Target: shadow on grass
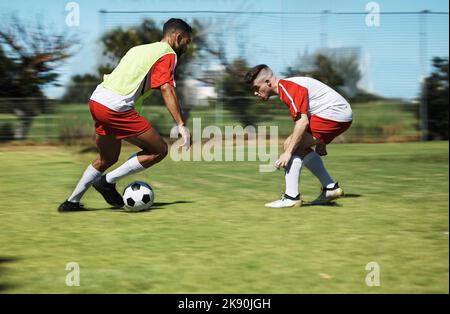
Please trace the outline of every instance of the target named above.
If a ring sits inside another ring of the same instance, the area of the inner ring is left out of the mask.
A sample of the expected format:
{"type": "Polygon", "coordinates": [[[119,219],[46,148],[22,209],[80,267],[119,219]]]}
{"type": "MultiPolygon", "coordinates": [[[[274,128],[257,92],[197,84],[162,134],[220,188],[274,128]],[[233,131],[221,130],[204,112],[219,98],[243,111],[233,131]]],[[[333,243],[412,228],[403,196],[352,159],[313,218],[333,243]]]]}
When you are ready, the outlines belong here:
{"type": "Polygon", "coordinates": [[[166,208],[165,206],[169,205],[180,204],[184,204],[195,203],[192,201],[176,201],[174,202],[159,202],[153,203],[153,205],[148,209],[141,210],[139,211],[135,211],[127,210],[123,208],[117,209],[111,209],[116,212],[130,214],[139,214],[153,211],[166,208]]]}
{"type": "Polygon", "coordinates": [[[115,210],[119,211],[122,209],[117,209],[113,207],[95,208],[85,207],[81,210],[75,210],[60,212],[58,212],[62,214],[79,213],[85,213],[94,211],[107,210],[115,210]]]}
{"type": "Polygon", "coordinates": [[[117,212],[128,214],[140,214],[154,211],[155,210],[164,209],[164,207],[156,207],[152,206],[151,208],[143,210],[137,211],[133,211],[122,209],[117,212]]]}
{"type": "Polygon", "coordinates": [[[362,195],[358,194],[346,194],[345,193],[344,198],[355,198],[362,197],[362,195]]]}
{"type": "Polygon", "coordinates": [[[4,282],[3,281],[5,277],[5,273],[7,272],[4,266],[6,264],[14,262],[19,260],[18,258],[6,257],[0,257],[0,279],[1,277],[2,281],[0,281],[0,293],[9,289],[16,286],[16,285],[11,284],[4,282]]]}
{"type": "Polygon", "coordinates": [[[164,209],[166,205],[167,206],[177,204],[182,204],[195,203],[192,201],[176,201],[172,202],[157,202],[152,205],[149,209],[145,210],[138,211],[132,212],[134,211],[128,211],[123,208],[106,207],[98,208],[94,208],[86,207],[82,210],[65,212],[62,212],[62,214],[73,213],[85,213],[95,211],[106,210],[111,212],[130,213],[140,213],[147,212],[155,210],[164,209]]]}
{"type": "Polygon", "coordinates": [[[333,207],[341,207],[344,205],[340,204],[336,203],[337,202],[332,202],[325,204],[318,205],[314,204],[313,204],[310,202],[306,202],[302,204],[301,207],[307,207],[312,206],[316,207],[320,206],[333,207]]]}
{"type": "Polygon", "coordinates": [[[175,201],[173,202],[156,202],[152,205],[155,206],[164,206],[176,204],[180,204],[195,203],[192,201],[175,201]]]}
{"type": "Polygon", "coordinates": [[[156,210],[164,209],[166,207],[165,206],[177,204],[182,204],[195,203],[192,201],[175,201],[173,202],[155,202],[149,209],[138,211],[130,211],[123,209],[115,209],[114,211],[120,212],[123,213],[139,214],[140,213],[150,212],[156,210]]]}
{"type": "MultiPolygon", "coordinates": [[[[317,205],[313,204],[310,202],[306,202],[302,204],[302,207],[306,206],[320,206],[337,207],[341,207],[344,205],[335,202],[331,202],[326,204],[317,205]]],[[[358,194],[344,194],[346,195],[342,197],[345,198],[355,198],[362,197],[362,195],[358,194]]]]}

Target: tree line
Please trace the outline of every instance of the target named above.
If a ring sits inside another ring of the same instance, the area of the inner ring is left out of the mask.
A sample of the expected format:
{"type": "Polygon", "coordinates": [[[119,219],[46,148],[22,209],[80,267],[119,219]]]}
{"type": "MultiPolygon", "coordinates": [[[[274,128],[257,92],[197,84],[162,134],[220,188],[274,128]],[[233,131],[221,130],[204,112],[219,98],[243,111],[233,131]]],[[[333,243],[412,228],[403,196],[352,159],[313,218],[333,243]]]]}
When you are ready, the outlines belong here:
{"type": "MultiPolygon", "coordinates": [[[[19,121],[18,127],[10,132],[13,138],[24,140],[35,115],[51,110],[42,89],[50,84],[58,84],[58,68],[72,56],[79,41],[74,35],[57,33],[39,23],[30,28],[14,17],[9,27],[0,30],[0,82],[3,87],[0,91],[0,113],[14,113],[19,121]]],[[[176,77],[178,88],[183,90],[185,78],[192,78],[194,70],[190,62],[196,58],[214,60],[222,65],[223,70],[219,77],[211,78],[198,78],[206,84],[214,86],[225,108],[232,112],[242,125],[254,125],[259,121],[250,89],[243,82],[243,77],[251,66],[245,58],[241,57],[231,59],[227,56],[223,41],[215,45],[211,43],[207,35],[207,26],[194,19],[191,24],[194,30],[193,41],[185,55],[177,62],[176,77]]],[[[127,50],[136,45],[159,41],[162,35],[161,27],[150,19],[145,19],[138,25],[126,28],[118,27],[104,33],[100,39],[102,50],[102,61],[92,73],[72,75],[61,101],[73,103],[86,103],[97,84],[101,82],[104,74],[110,73],[127,50]]],[[[298,57],[282,74],[287,77],[300,75],[316,78],[335,89],[352,102],[374,100],[382,98],[359,88],[357,84],[362,76],[357,58],[352,55],[338,56],[323,52],[305,53],[298,57]]],[[[430,76],[425,79],[420,99],[427,104],[428,130],[429,139],[448,139],[448,58],[436,58],[432,60],[433,70],[430,76]]],[[[161,95],[156,92],[146,100],[146,104],[162,104],[161,95]]],[[[186,106],[184,114],[188,117],[190,108],[186,106]]]]}

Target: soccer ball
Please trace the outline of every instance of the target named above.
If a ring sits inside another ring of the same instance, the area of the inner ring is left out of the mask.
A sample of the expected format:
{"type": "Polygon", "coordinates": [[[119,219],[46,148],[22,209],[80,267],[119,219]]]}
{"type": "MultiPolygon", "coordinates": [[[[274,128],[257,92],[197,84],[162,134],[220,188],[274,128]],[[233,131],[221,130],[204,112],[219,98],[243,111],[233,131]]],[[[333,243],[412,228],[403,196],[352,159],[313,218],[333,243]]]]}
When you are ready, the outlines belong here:
{"type": "Polygon", "coordinates": [[[145,210],[151,207],[154,201],[154,192],[151,186],[144,182],[136,181],[131,183],[124,189],[123,196],[124,205],[126,210],[131,211],[140,211],[145,210]]]}

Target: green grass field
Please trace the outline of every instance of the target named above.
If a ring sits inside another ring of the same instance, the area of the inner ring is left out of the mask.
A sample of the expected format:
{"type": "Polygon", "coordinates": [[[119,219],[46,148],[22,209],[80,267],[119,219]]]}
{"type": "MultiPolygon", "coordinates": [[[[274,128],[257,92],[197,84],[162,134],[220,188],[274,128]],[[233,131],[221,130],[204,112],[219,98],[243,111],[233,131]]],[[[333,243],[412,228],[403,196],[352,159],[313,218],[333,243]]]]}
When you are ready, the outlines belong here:
{"type": "MultiPolygon", "coordinates": [[[[136,178],[153,184],[156,195],[156,203],[151,211],[132,213],[110,210],[94,190],[89,190],[83,201],[92,211],[58,215],[56,208],[68,195],[86,166],[95,157],[94,153],[80,153],[81,147],[45,146],[0,146],[0,193],[2,200],[0,207],[0,293],[423,293],[449,293],[448,141],[425,143],[381,144],[331,144],[325,161],[331,173],[343,186],[348,196],[336,202],[334,206],[315,206],[278,210],[264,208],[263,203],[278,198],[284,186],[282,172],[258,173],[259,162],[173,162],[168,158],[150,170],[128,178],[118,184],[120,188],[136,178]],[[366,264],[373,261],[381,266],[381,287],[369,287],[365,285],[366,264]],[[66,266],[70,261],[80,263],[81,281],[79,288],[65,286],[66,266]]],[[[306,201],[312,200],[319,193],[319,184],[305,168],[301,180],[301,190],[306,201]]],[[[121,162],[133,152],[132,147],[124,146],[121,162]]]]}

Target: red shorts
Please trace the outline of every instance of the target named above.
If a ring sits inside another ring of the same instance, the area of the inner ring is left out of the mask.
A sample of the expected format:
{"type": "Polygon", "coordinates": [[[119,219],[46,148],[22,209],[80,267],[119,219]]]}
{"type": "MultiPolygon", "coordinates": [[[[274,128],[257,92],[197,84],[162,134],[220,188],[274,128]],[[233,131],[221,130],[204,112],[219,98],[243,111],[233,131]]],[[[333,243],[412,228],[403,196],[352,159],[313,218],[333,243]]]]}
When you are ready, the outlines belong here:
{"type": "Polygon", "coordinates": [[[339,122],[327,119],[314,115],[310,116],[309,132],[316,138],[320,139],[323,143],[328,144],[336,137],[346,131],[351,125],[353,121],[345,122],[339,122]]]}
{"type": "Polygon", "coordinates": [[[92,117],[95,122],[95,130],[97,135],[114,135],[116,139],[121,139],[142,134],[151,128],[151,124],[146,119],[141,116],[133,109],[122,112],[117,112],[93,100],[89,101],[90,110],[92,117]]]}

